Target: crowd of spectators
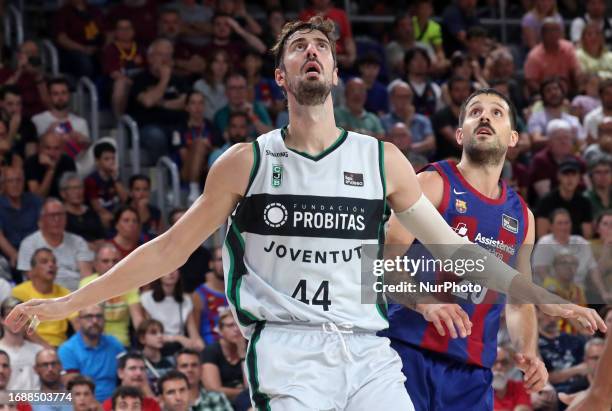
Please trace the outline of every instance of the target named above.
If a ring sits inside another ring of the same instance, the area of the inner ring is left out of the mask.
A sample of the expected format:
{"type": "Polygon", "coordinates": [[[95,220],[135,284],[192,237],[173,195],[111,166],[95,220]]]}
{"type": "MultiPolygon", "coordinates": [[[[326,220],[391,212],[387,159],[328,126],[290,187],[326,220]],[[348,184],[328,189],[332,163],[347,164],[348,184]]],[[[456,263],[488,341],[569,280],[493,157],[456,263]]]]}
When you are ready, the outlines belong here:
{"type": "MultiPolygon", "coordinates": [[[[339,2],[308,0],[301,11],[289,1],[199,0],[66,0],[48,15],[38,34],[12,50],[4,50],[0,76],[0,296],[2,318],[21,300],[61,297],[103,275],[129,253],[173,225],[186,210],[176,208],[165,222],[151,197],[152,182],[148,175],[120,176],[114,137],[93,141],[91,125],[72,108],[74,84],[82,75],[94,80],[100,97],[98,109],[115,117],[130,114],[140,129],[143,166],[152,165],[165,154],[178,166],[183,192],[190,204],[200,195],[207,171],[227,148],[288,124],[284,93],[274,81],[274,61],[268,52],[289,15],[304,19],[320,13],[335,22],[339,83],[332,91],[337,126],[396,144],[417,169],[434,160],[458,160],[462,153],[455,137],[461,103],[477,88],[491,87],[508,96],[517,108],[518,145],[509,148],[502,180],[523,196],[535,214],[537,243],[533,254],[534,280],[575,303],[597,307],[612,328],[612,270],[612,17],[605,0],[526,0],[507,5],[507,15],[520,19],[520,27],[509,25],[508,41],[501,41],[499,24],[483,25],[487,18],[499,18],[496,2],[471,0],[392,2],[351,2],[352,13],[395,15],[393,23],[358,24],[339,2]],[[47,75],[38,42],[40,35],[51,38],[58,50],[61,76],[47,75]]],[[[32,336],[4,328],[0,342],[0,388],[71,392],[74,409],[222,410],[249,408],[244,369],[245,343],[226,305],[220,248],[198,248],[183,267],[142,288],[73,314],[68,320],[43,322],[32,336]]],[[[550,373],[550,385],[540,393],[527,395],[514,365],[514,355],[502,324],[498,357],[493,369],[496,410],[556,410],[558,392],[574,392],[589,386],[606,336],[587,339],[571,323],[554,320],[539,312],[540,353],[550,373]]],[[[45,409],[37,405],[20,404],[20,409],[45,409]]]]}

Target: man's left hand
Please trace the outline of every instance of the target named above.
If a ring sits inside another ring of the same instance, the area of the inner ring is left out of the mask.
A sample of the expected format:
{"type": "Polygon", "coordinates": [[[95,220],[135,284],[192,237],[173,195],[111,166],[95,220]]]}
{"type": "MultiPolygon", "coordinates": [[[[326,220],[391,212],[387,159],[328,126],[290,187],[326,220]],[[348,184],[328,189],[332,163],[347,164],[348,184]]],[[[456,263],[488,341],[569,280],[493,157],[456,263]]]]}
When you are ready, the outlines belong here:
{"type": "Polygon", "coordinates": [[[543,362],[537,356],[523,353],[517,353],[514,358],[516,365],[524,374],[524,385],[528,392],[537,392],[543,389],[548,380],[548,372],[543,362]]]}

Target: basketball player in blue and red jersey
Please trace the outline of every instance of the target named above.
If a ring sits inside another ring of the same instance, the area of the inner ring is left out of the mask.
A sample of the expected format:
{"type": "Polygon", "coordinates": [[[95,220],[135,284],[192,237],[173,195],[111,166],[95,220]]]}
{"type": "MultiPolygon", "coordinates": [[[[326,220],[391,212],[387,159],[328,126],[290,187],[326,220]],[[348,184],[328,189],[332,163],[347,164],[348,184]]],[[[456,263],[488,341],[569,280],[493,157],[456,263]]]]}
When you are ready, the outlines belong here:
{"type": "MultiPolygon", "coordinates": [[[[416,410],[425,411],[476,411],[493,410],[492,367],[497,353],[497,338],[500,316],[504,310],[509,332],[517,353],[515,359],[518,367],[524,372],[526,389],[537,392],[547,383],[548,375],[545,367],[537,354],[537,332],[535,311],[533,304],[504,304],[505,296],[484,288],[482,292],[455,296],[459,304],[416,304],[409,308],[402,305],[391,305],[389,312],[390,328],[382,333],[390,338],[392,347],[398,352],[403,362],[403,372],[407,377],[406,386],[416,410]]],[[[531,249],[534,243],[534,217],[521,197],[500,179],[507,149],[517,144],[518,134],[515,130],[515,110],[508,99],[494,89],[483,89],[473,93],[463,104],[460,113],[460,127],[456,132],[457,141],[463,148],[461,162],[442,161],[428,165],[417,177],[426,195],[450,226],[459,234],[488,249],[523,274],[531,276],[530,261],[531,249]]],[[[392,217],[387,235],[387,244],[410,245],[415,238],[392,217]]]]}

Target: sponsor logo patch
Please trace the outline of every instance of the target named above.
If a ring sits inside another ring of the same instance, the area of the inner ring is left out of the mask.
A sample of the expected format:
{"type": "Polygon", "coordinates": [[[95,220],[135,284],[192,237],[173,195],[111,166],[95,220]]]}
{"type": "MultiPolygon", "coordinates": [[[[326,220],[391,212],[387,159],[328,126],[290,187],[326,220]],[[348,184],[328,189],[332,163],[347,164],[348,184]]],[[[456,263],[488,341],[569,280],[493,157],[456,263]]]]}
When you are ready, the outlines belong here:
{"type": "Polygon", "coordinates": [[[502,227],[506,230],[512,233],[517,234],[518,232],[519,224],[518,220],[505,214],[502,214],[502,227]]]}
{"type": "Polygon", "coordinates": [[[275,187],[280,187],[282,182],[282,173],[283,169],[281,165],[272,165],[272,186],[275,187]]]}
{"type": "Polygon", "coordinates": [[[365,185],[364,184],[363,174],[359,173],[354,173],[344,171],[344,183],[345,185],[361,187],[365,185]]]}
{"type": "Polygon", "coordinates": [[[467,205],[466,201],[458,199],[456,199],[455,203],[455,207],[456,211],[463,214],[467,212],[467,205]]]}

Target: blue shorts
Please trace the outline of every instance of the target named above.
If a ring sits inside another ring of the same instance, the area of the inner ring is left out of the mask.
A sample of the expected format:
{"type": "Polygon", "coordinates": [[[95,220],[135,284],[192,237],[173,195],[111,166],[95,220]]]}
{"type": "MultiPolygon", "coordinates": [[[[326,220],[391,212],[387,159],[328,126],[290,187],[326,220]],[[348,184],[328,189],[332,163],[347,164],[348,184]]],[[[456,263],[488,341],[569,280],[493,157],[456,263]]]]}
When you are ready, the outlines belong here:
{"type": "Polygon", "coordinates": [[[397,340],[391,339],[391,347],[397,351],[403,363],[402,371],[406,377],[405,385],[416,411],[492,411],[494,403],[494,393],[491,385],[492,381],[492,373],[490,369],[464,364],[439,354],[426,350],[420,349],[397,340]]]}

